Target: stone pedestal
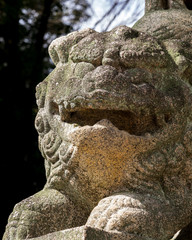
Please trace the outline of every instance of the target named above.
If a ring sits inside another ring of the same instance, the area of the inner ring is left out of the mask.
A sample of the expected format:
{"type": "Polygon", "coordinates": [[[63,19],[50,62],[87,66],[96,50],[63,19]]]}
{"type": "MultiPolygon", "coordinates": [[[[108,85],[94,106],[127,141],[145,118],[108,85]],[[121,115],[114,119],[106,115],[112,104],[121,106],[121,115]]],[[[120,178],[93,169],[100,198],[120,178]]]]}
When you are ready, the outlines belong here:
{"type": "MultiPolygon", "coordinates": [[[[80,226],[82,227],[78,227],[65,230],[51,233],[40,237],[35,238],[31,238],[28,240],[135,240],[134,235],[111,232],[107,232],[102,230],[97,229],[86,226],[80,226]]],[[[179,232],[171,239],[172,240],[176,240],[179,233],[179,232]]]]}
{"type": "Polygon", "coordinates": [[[51,233],[37,238],[31,238],[31,240],[129,240],[134,239],[133,236],[129,236],[125,234],[119,233],[112,233],[106,232],[102,230],[97,229],[86,226],[80,226],[82,227],[78,227],[65,230],[51,233]]]}

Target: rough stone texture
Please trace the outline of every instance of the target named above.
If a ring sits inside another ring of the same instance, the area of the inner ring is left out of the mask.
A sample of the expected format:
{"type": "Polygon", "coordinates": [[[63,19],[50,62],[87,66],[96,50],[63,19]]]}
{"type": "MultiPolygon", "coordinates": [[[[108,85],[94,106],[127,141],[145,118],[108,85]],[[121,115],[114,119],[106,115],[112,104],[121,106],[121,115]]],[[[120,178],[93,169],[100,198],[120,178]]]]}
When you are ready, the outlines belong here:
{"type": "Polygon", "coordinates": [[[126,240],[168,240],[179,230],[191,222],[192,196],[192,126],[191,119],[192,115],[191,58],[191,33],[189,21],[192,24],[191,15],[187,10],[170,9],[166,10],[151,11],[132,29],[125,26],[118,27],[109,32],[99,33],[89,29],[69,34],[53,41],[49,48],[49,53],[56,67],[50,75],[41,83],[37,87],[37,102],[39,109],[35,123],[36,128],[39,134],[39,147],[45,159],[47,182],[43,190],[17,204],[10,216],[3,240],[26,239],[35,238],[40,240],[47,239],[44,235],[55,232],[48,236],[52,239],[73,239],[94,239],[85,237],[87,233],[96,235],[95,239],[107,239],[111,240],[118,236],[125,237],[126,240]],[[82,226],[86,226],[71,230],[61,231],[61,230],[82,226]]]}
{"type": "MultiPolygon", "coordinates": [[[[135,236],[130,234],[118,232],[107,232],[103,230],[94,228],[87,226],[83,225],[85,226],[78,227],[60,231],[54,232],[35,238],[28,238],[26,239],[33,240],[134,240],[135,238],[135,236]]],[[[178,232],[176,235],[170,240],[175,240],[178,235],[178,232]]],[[[147,238],[142,238],[141,236],[140,240],[144,240],[147,238]]],[[[186,240],[190,240],[190,238],[186,238],[186,240]]]]}
{"type": "Polygon", "coordinates": [[[48,234],[37,238],[32,238],[29,240],[128,240],[131,238],[127,238],[126,234],[122,233],[115,233],[107,232],[103,230],[96,229],[86,226],[81,226],[83,227],[79,227],[65,230],[48,234]]]}
{"type": "Polygon", "coordinates": [[[164,44],[168,52],[173,59],[177,66],[180,74],[183,80],[189,81],[190,84],[192,84],[192,80],[191,76],[192,70],[192,33],[191,29],[192,17],[192,11],[180,9],[172,8],[169,10],[162,10],[158,9],[157,11],[152,11],[146,14],[145,17],[138,21],[134,27],[136,29],[139,31],[143,31],[148,33],[153,36],[164,44]],[[156,24],[151,24],[153,22],[156,24]]]}
{"type": "MultiPolygon", "coordinates": [[[[182,79],[191,85],[192,85],[192,33],[191,29],[192,17],[192,13],[186,9],[184,5],[181,1],[172,1],[172,5],[170,11],[163,11],[160,5],[157,6],[154,0],[153,3],[155,5],[151,5],[151,0],[147,0],[146,11],[150,11],[139,21],[138,21],[134,27],[135,29],[146,32],[153,36],[164,44],[168,52],[174,61],[178,68],[178,71],[182,79]],[[155,22],[155,24],[151,24],[151,22],[155,22]],[[157,9],[159,11],[153,11],[157,9]]],[[[192,240],[192,223],[190,223],[181,231],[179,235],[176,239],[179,240],[192,240]]],[[[186,1],[188,5],[192,3],[190,1],[186,1]]],[[[192,144],[190,144],[190,148],[192,148],[192,144]]]]}

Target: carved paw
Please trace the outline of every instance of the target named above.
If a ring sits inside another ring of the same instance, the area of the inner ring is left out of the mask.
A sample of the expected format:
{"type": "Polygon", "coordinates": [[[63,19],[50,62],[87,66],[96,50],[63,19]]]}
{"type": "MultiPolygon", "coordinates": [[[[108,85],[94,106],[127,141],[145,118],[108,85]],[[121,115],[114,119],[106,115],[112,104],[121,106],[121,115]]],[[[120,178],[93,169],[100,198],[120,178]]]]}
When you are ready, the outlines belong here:
{"type": "Polygon", "coordinates": [[[36,237],[47,234],[51,232],[57,231],[73,227],[77,225],[77,220],[82,225],[86,222],[87,216],[84,209],[80,209],[75,208],[74,204],[64,195],[57,191],[52,189],[48,189],[39,192],[36,194],[22,201],[15,206],[12,214],[10,215],[6,229],[3,239],[4,240],[26,239],[36,237]]]}
{"type": "Polygon", "coordinates": [[[130,233],[140,233],[142,229],[142,226],[145,226],[146,220],[146,213],[142,206],[140,201],[128,196],[124,195],[115,195],[106,198],[100,201],[98,205],[94,208],[86,224],[86,225],[97,228],[106,230],[107,231],[118,231],[130,233]]]}
{"type": "Polygon", "coordinates": [[[106,198],[102,199],[98,204],[92,211],[90,215],[86,224],[88,226],[104,230],[108,232],[118,232],[126,235],[127,239],[142,240],[150,239],[151,240],[167,240],[171,238],[177,230],[174,226],[170,226],[173,218],[170,218],[170,214],[174,213],[175,211],[169,207],[168,203],[151,196],[152,195],[120,193],[106,198]]]}
{"type": "Polygon", "coordinates": [[[6,228],[6,231],[4,235],[3,240],[26,239],[27,239],[34,236],[38,236],[38,232],[43,232],[47,230],[43,229],[43,224],[39,222],[45,220],[46,220],[44,215],[35,211],[27,210],[22,210],[22,201],[21,203],[16,205],[12,214],[10,215],[8,224],[6,228]]]}

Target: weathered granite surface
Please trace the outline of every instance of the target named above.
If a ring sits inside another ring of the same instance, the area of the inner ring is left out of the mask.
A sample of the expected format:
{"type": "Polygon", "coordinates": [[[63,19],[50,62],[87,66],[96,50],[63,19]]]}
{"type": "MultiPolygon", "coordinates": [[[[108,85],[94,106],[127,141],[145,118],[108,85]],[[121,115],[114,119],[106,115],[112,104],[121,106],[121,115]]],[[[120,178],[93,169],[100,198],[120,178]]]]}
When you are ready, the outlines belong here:
{"type": "MultiPolygon", "coordinates": [[[[135,239],[134,236],[128,235],[126,233],[116,232],[107,232],[103,230],[99,229],[97,229],[87,226],[84,225],[84,226],[73,228],[61,231],[51,233],[44,235],[40,237],[34,238],[30,238],[30,240],[131,240],[135,239]]],[[[178,234],[177,234],[170,240],[175,240],[178,234]]],[[[139,240],[143,240],[142,236],[139,240]]]]}
{"type": "Polygon", "coordinates": [[[39,237],[35,238],[31,238],[30,240],[125,240],[132,239],[126,236],[126,234],[117,232],[118,233],[114,233],[103,231],[105,230],[96,229],[86,226],[80,226],[82,227],[78,227],[61,231],[56,232],[52,233],[39,237]]]}
{"type": "Polygon", "coordinates": [[[41,83],[37,87],[37,102],[39,110],[35,122],[35,126],[39,134],[39,148],[45,159],[47,182],[43,190],[17,204],[9,218],[3,240],[28,239],[33,238],[37,240],[52,239],[80,239],[159,240],[170,240],[176,232],[190,223],[192,206],[192,103],[192,56],[190,23],[192,23],[191,13],[184,9],[177,9],[179,1],[175,1],[169,10],[159,9],[160,5],[150,8],[147,4],[149,12],[136,25],[133,30],[125,26],[120,26],[106,33],[99,33],[90,29],[72,33],[54,40],[49,48],[50,55],[56,66],[52,73],[41,83]]]}

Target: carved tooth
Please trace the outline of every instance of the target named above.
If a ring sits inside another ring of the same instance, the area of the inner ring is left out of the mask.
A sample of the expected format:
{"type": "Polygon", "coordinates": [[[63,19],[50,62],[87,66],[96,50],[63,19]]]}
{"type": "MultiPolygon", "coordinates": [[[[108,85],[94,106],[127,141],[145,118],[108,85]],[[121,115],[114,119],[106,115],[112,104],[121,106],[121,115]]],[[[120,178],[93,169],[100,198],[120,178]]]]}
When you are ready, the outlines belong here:
{"type": "Polygon", "coordinates": [[[69,102],[68,101],[64,101],[63,104],[65,109],[69,111],[71,110],[71,106],[69,102]]]}
{"type": "Polygon", "coordinates": [[[58,105],[59,111],[60,116],[61,115],[64,109],[64,106],[61,104],[58,105]]]}
{"type": "Polygon", "coordinates": [[[76,106],[76,104],[74,103],[70,103],[70,109],[74,109],[76,106]]]}

